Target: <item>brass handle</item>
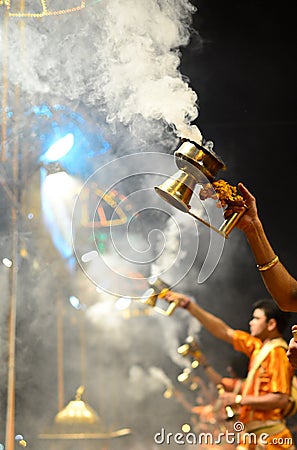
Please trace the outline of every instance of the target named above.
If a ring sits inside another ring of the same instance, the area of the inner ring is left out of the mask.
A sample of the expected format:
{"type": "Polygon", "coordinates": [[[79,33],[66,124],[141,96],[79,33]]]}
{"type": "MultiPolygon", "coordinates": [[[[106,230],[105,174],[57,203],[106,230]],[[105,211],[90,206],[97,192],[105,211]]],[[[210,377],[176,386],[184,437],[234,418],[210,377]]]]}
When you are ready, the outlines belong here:
{"type": "Polygon", "coordinates": [[[227,239],[230,233],[234,228],[240,219],[245,213],[247,210],[248,209],[246,205],[244,205],[244,209],[243,209],[239,212],[234,212],[229,219],[225,220],[224,222],[219,229],[219,230],[227,239]]]}

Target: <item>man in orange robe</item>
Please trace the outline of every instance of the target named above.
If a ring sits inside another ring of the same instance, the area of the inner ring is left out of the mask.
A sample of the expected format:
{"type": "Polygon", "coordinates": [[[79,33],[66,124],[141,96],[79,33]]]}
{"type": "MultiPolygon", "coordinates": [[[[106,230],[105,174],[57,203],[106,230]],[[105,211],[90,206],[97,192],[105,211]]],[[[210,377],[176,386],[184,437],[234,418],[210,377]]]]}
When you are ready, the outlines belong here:
{"type": "Polygon", "coordinates": [[[182,307],[186,309],[211,333],[216,337],[233,345],[234,349],[247,355],[249,359],[249,370],[242,394],[237,394],[233,392],[225,392],[221,394],[221,399],[225,406],[239,407],[239,416],[238,420],[242,425],[241,433],[237,434],[238,441],[237,450],[255,450],[274,449],[291,450],[295,449],[292,435],[285,422],[284,411],[288,403],[293,373],[293,369],[286,355],[287,344],[280,334],[286,329],[288,315],[280,310],[272,299],[258,301],[254,305],[252,318],[249,323],[250,327],[250,333],[233,329],[221,319],[206,311],[184,294],[168,291],[165,299],[170,302],[175,301],[182,307]],[[278,343],[274,348],[273,343],[278,343]]]}

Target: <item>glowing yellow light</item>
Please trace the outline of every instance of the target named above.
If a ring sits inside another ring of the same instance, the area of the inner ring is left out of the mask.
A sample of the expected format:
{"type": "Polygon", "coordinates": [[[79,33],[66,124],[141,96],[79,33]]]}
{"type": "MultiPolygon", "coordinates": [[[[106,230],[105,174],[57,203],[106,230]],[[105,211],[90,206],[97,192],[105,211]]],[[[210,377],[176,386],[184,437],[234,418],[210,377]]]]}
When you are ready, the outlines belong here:
{"type": "Polygon", "coordinates": [[[10,6],[10,0],[3,0],[5,1],[1,0],[0,1],[0,6],[7,6],[8,9],[10,6]]]}
{"type": "Polygon", "coordinates": [[[181,428],[184,433],[188,433],[191,429],[190,425],[186,423],[184,424],[183,424],[181,428]]]}
{"type": "Polygon", "coordinates": [[[24,257],[22,258],[27,258],[28,256],[28,255],[27,251],[25,247],[22,247],[20,250],[20,256],[24,257]]]}

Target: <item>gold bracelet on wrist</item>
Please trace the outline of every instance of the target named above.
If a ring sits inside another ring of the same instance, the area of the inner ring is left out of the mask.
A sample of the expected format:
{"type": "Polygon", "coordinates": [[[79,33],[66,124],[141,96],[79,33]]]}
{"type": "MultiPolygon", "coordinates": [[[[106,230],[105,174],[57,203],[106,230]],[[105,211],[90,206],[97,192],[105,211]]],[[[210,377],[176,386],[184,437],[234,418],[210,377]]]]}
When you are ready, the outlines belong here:
{"type": "Polygon", "coordinates": [[[235,398],[235,404],[237,405],[241,405],[242,397],[242,395],[241,394],[237,394],[235,398]]]}
{"type": "Polygon", "coordinates": [[[259,265],[257,265],[257,267],[260,272],[265,271],[271,268],[276,265],[279,261],[279,257],[277,256],[275,256],[271,261],[265,264],[259,265]]]}

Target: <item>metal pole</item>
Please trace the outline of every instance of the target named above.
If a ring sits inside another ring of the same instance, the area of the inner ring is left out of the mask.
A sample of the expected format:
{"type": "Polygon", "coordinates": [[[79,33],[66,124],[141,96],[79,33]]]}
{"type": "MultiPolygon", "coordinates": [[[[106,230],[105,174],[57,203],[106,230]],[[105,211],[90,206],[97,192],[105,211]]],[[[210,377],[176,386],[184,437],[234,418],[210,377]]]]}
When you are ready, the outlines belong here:
{"type": "MultiPolygon", "coordinates": [[[[6,433],[5,450],[14,450],[15,436],[15,351],[16,329],[17,289],[17,285],[19,264],[19,221],[20,215],[21,195],[19,185],[19,151],[20,153],[18,138],[14,143],[12,162],[13,184],[14,201],[11,205],[11,253],[12,265],[9,282],[9,305],[8,328],[8,376],[7,399],[6,424],[6,433]]],[[[18,91],[16,91],[16,96],[18,99],[18,91]]]]}
{"type": "Polygon", "coordinates": [[[15,434],[15,375],[15,347],[16,325],[17,285],[18,263],[18,248],[19,244],[18,239],[18,215],[19,213],[16,208],[12,205],[12,228],[11,255],[13,263],[10,274],[10,287],[9,310],[9,315],[8,322],[9,326],[8,333],[8,377],[7,400],[6,423],[5,450],[14,450],[15,434]]]}
{"type": "Polygon", "coordinates": [[[86,345],[85,326],[85,322],[84,315],[83,317],[81,313],[79,319],[79,324],[80,344],[80,357],[81,377],[81,384],[85,387],[87,382],[86,377],[86,369],[87,365],[86,360],[86,345]]]}
{"type": "MultiPolygon", "coordinates": [[[[8,356],[7,379],[7,398],[6,419],[5,442],[5,448],[8,450],[14,450],[14,440],[15,434],[14,429],[15,407],[15,338],[16,316],[17,288],[18,256],[18,213],[17,196],[15,186],[11,191],[6,185],[4,180],[4,187],[11,201],[11,255],[12,265],[9,276],[9,298],[8,321],[8,356]]],[[[8,86],[7,52],[8,36],[8,11],[6,10],[3,15],[3,41],[2,64],[2,79],[3,85],[1,107],[2,105],[1,150],[1,162],[6,162],[7,157],[6,150],[7,126],[7,108],[8,86]]],[[[18,165],[14,150],[13,161],[13,180],[17,179],[18,171],[18,165]]]]}
{"type": "MultiPolygon", "coordinates": [[[[15,442],[15,390],[16,368],[16,319],[19,263],[19,225],[21,201],[21,191],[19,186],[20,180],[20,164],[21,159],[19,141],[17,136],[15,140],[12,153],[12,165],[13,183],[12,194],[13,200],[11,204],[11,253],[12,265],[9,282],[9,304],[8,327],[8,375],[7,398],[6,421],[5,446],[5,450],[14,450],[15,442]]],[[[7,51],[8,43],[8,14],[6,13],[4,18],[5,30],[5,46],[3,73],[3,80],[5,83],[5,87],[2,100],[3,113],[2,118],[4,129],[2,129],[2,147],[1,158],[3,162],[6,158],[6,150],[5,145],[7,129],[6,128],[6,105],[8,94],[7,51]]],[[[18,105],[19,99],[19,90],[17,85],[15,91],[15,104],[18,105]]],[[[24,31],[23,21],[19,24],[23,33],[24,31]]],[[[24,8],[23,0],[21,0],[21,8],[24,8]]],[[[20,45],[24,45],[23,41],[20,45]]]]}
{"type": "Polygon", "coordinates": [[[57,302],[57,359],[58,393],[58,411],[62,410],[64,406],[64,370],[63,357],[64,353],[63,336],[63,311],[62,300],[59,292],[57,302]]]}
{"type": "Polygon", "coordinates": [[[7,125],[6,108],[7,104],[8,86],[7,61],[7,52],[8,30],[8,11],[6,10],[3,15],[3,39],[2,62],[2,101],[1,138],[1,162],[4,162],[6,159],[6,147],[7,125]]]}

